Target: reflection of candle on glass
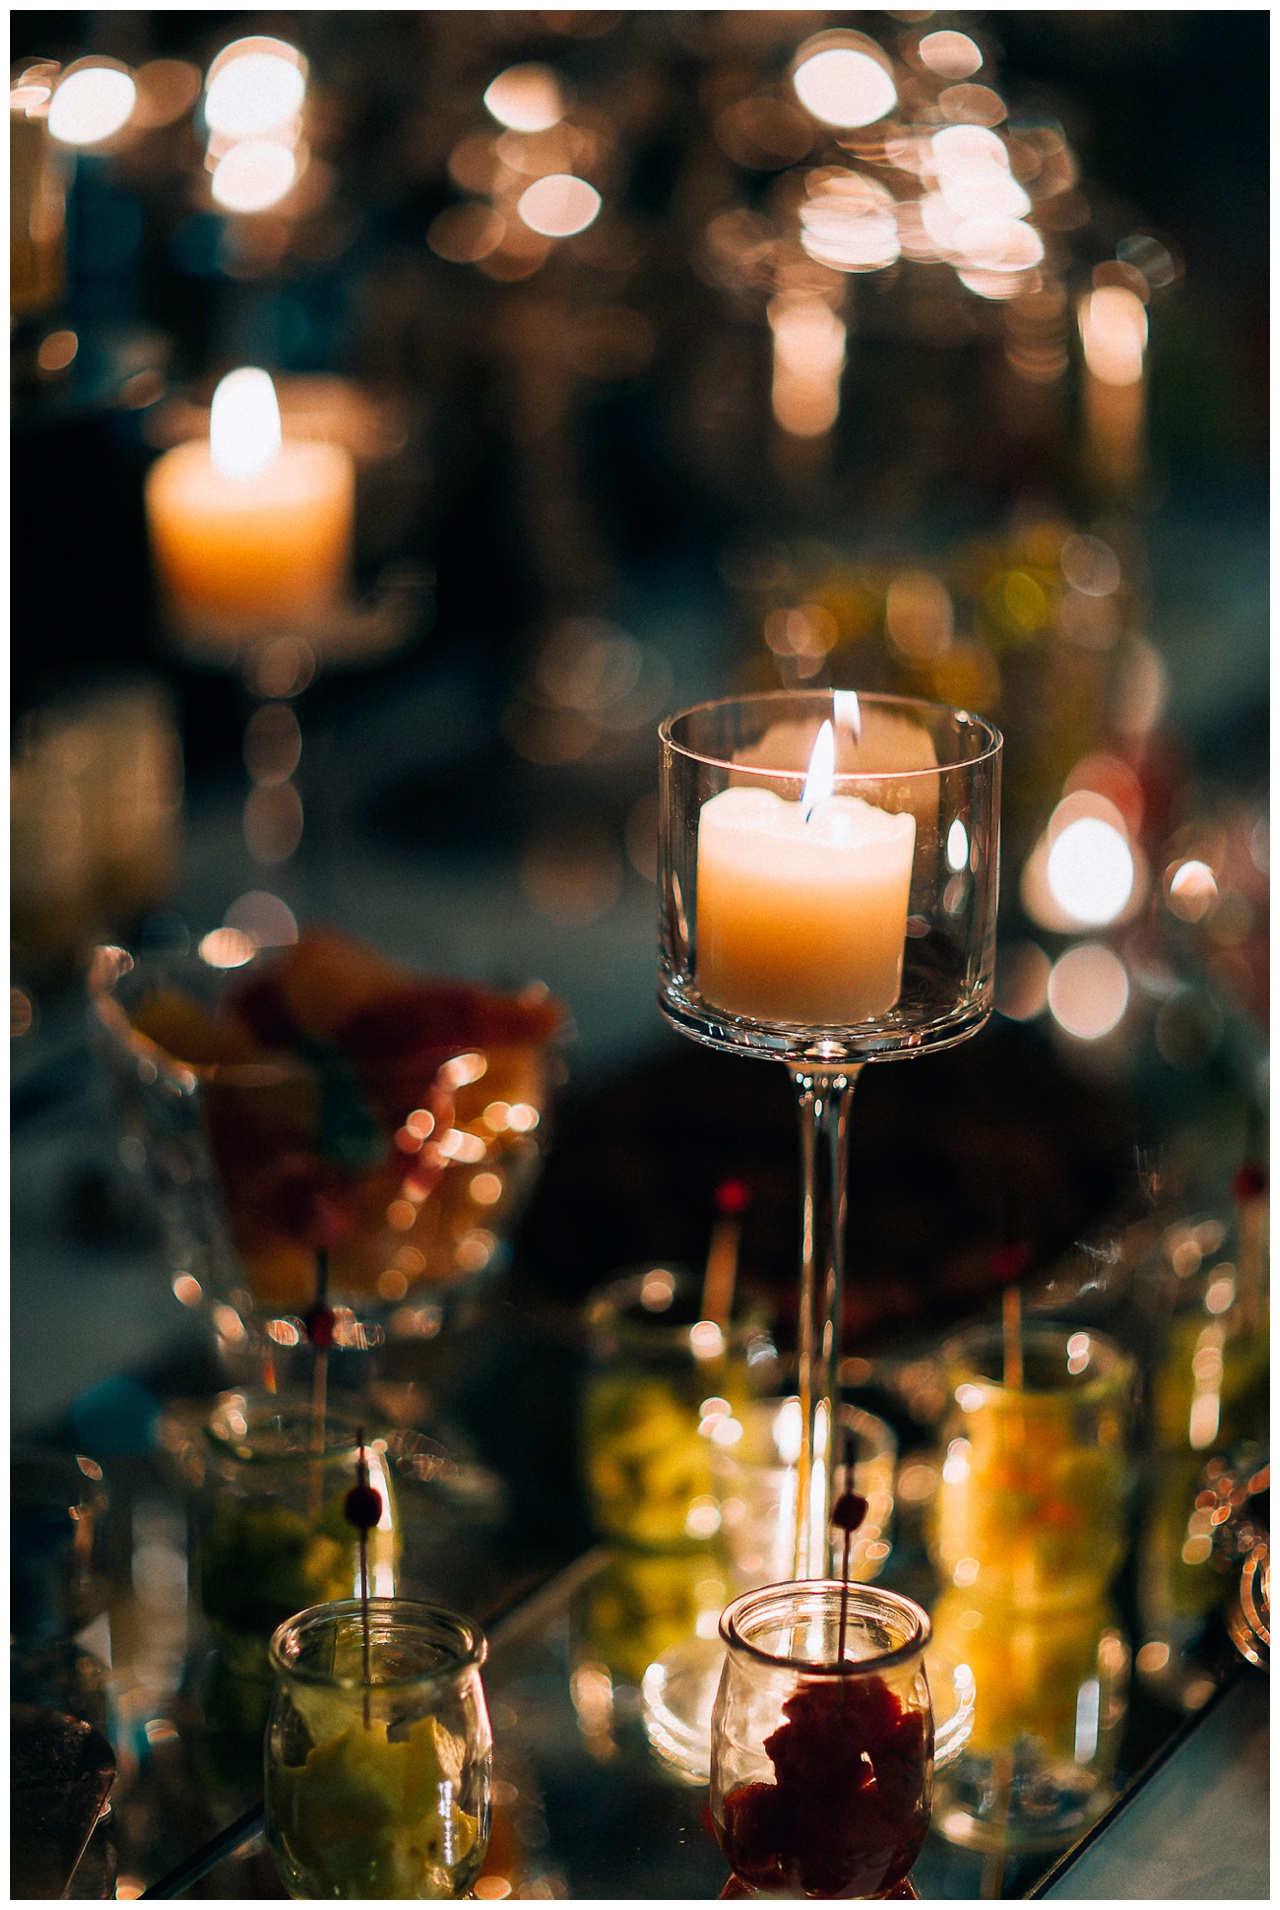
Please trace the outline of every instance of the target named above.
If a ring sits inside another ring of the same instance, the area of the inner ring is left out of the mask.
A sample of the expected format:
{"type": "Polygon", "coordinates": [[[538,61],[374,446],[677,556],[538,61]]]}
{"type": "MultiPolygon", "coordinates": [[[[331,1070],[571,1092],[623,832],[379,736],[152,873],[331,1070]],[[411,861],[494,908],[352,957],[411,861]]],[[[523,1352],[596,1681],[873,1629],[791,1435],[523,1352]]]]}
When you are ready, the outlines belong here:
{"type": "Polygon", "coordinates": [[[349,567],[355,483],[350,453],[333,443],[281,442],[279,412],[272,383],[266,372],[246,368],[224,378],[214,395],[208,444],[193,441],[171,449],[154,464],[147,481],[147,509],[153,552],[161,583],[176,622],[189,633],[235,643],[267,630],[285,628],[303,631],[340,599],[349,567]]]}
{"type": "Polygon", "coordinates": [[[822,725],[801,803],[785,801],[767,787],[730,787],[703,804],[699,827],[697,925],[699,987],[708,1003],[760,1019],[822,1026],[855,1024],[890,1011],[899,994],[916,825],[912,814],[891,814],[856,797],[834,795],[834,743],[830,724],[822,725]]]}

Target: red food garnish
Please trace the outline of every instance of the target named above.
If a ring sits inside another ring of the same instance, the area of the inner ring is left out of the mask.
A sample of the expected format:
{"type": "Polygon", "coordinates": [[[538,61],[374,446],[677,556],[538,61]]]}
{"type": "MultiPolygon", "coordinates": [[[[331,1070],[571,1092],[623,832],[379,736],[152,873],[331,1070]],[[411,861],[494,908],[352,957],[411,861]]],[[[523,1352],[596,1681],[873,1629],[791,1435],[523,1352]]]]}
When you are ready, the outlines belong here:
{"type": "Polygon", "coordinates": [[[303,1318],[309,1342],[319,1350],[327,1350],[333,1345],[335,1324],[335,1315],[332,1309],[322,1305],[318,1305],[311,1308],[303,1318]]]}
{"type": "Polygon", "coordinates": [[[1265,1169],[1257,1163],[1246,1162],[1238,1170],[1233,1180],[1232,1190],[1235,1200],[1239,1203],[1244,1203],[1261,1198],[1266,1191],[1267,1177],[1265,1169]]]}
{"type": "Polygon", "coordinates": [[[883,1894],[907,1877],[928,1829],[928,1775],[932,1754],[931,1730],[924,1714],[908,1707],[880,1677],[856,1675],[802,1686],[783,1707],[785,1721],[764,1743],[777,1775],[776,1783],[755,1782],[735,1787],[723,1800],[722,1846],[736,1874],[754,1889],[823,1898],[871,1897],[883,1894]]]}
{"type": "Polygon", "coordinates": [[[991,1268],[998,1282],[1004,1285],[1011,1285],[1022,1277],[1031,1260],[1031,1252],[1026,1243],[1016,1243],[997,1248],[991,1255],[991,1268]]]}
{"type": "Polygon", "coordinates": [[[380,1493],[365,1481],[351,1487],[344,1500],[344,1518],[359,1531],[366,1532],[376,1527],[381,1516],[382,1500],[380,1493]]]}

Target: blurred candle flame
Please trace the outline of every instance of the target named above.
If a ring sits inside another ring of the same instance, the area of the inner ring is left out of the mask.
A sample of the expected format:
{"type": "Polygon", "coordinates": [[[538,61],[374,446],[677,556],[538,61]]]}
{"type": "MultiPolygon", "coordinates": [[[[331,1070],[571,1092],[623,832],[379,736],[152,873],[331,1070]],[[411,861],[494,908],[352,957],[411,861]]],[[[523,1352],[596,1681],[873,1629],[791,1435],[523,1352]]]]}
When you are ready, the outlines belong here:
{"type": "Polygon", "coordinates": [[[279,451],[282,440],[279,408],[272,379],[264,369],[245,367],[232,372],[221,380],[213,396],[210,418],[210,451],[215,465],[229,477],[247,477],[264,468],[279,451]]]}

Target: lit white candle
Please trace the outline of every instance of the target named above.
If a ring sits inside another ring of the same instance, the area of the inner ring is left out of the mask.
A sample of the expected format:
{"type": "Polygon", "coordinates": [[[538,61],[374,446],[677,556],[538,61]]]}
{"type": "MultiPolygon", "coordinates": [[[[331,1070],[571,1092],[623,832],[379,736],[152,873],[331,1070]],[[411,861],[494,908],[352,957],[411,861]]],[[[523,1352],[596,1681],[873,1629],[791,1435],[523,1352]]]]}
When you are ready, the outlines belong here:
{"type": "Polygon", "coordinates": [[[703,805],[698,826],[697,971],[700,992],[713,1006],[758,1019],[818,1026],[852,1025],[888,1013],[900,991],[916,824],[913,814],[891,814],[855,796],[834,795],[834,738],[830,724],[823,724],[814,751],[803,799],[787,802],[768,787],[729,787],[703,805]]]}
{"type": "Polygon", "coordinates": [[[266,372],[247,367],[224,378],[214,395],[209,441],[180,444],[160,458],[147,476],[146,501],[152,548],[161,587],[178,630],[195,639],[234,646],[276,628],[307,632],[341,600],[349,570],[354,506],[354,471],[350,453],[336,444],[283,441],[274,388],[266,372]]]}

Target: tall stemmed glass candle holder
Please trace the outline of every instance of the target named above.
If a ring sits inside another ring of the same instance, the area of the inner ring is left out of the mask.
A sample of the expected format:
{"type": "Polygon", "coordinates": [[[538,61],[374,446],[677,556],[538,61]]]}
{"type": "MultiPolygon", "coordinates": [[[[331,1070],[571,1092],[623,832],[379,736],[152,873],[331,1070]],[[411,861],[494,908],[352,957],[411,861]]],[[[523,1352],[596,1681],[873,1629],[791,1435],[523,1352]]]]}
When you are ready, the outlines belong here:
{"type": "Polygon", "coordinates": [[[799,1363],[802,1415],[794,1563],[798,1579],[828,1576],[839,1333],[847,1200],[847,1123],[852,1090],[866,1062],[917,1057],[958,1043],[980,1029],[991,1009],[998,874],[1000,734],[978,716],[916,700],[828,691],[768,693],[708,703],[673,716],[661,725],[660,1005],[670,1022],[692,1038],[722,1051],[781,1059],[791,1075],[798,1101],[803,1177],[799,1363]]]}

